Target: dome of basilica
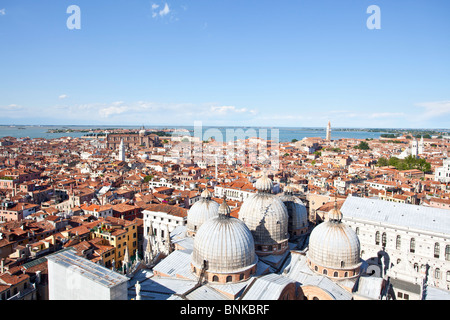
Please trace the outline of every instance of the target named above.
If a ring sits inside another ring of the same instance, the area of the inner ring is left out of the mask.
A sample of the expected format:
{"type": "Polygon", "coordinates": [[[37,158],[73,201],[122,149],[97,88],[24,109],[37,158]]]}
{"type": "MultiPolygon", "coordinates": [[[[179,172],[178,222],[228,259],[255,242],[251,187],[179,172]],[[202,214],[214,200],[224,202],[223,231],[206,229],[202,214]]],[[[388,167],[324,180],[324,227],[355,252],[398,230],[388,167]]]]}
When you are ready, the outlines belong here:
{"type": "Polygon", "coordinates": [[[192,255],[191,267],[196,274],[200,274],[205,262],[206,262],[206,275],[209,280],[215,282],[234,282],[246,279],[256,271],[257,257],[255,253],[253,237],[247,226],[240,220],[230,216],[230,209],[224,200],[220,207],[218,216],[207,220],[199,229],[194,240],[194,247],[192,255]]]}
{"type": "Polygon", "coordinates": [[[306,207],[300,199],[293,194],[293,189],[288,186],[284,188],[284,192],[279,196],[281,200],[287,208],[289,218],[288,223],[288,231],[290,235],[299,235],[307,232],[308,226],[308,215],[306,207]]]}
{"type": "Polygon", "coordinates": [[[342,215],[336,206],[330,212],[328,221],[322,223],[315,227],[311,233],[309,241],[309,248],[307,254],[308,261],[310,268],[319,273],[335,278],[350,278],[358,275],[361,264],[360,253],[360,243],[357,234],[348,226],[341,221],[342,215]]]}
{"type": "Polygon", "coordinates": [[[189,209],[187,217],[187,235],[194,235],[198,230],[203,223],[211,218],[216,217],[218,214],[219,204],[215,201],[211,199],[212,193],[206,188],[201,194],[200,200],[193,204],[191,208],[189,209]]]}
{"type": "Polygon", "coordinates": [[[257,254],[281,254],[285,252],[288,246],[287,242],[289,237],[288,232],[288,214],[287,209],[279,197],[271,193],[272,187],[272,181],[264,174],[256,183],[257,192],[245,200],[242,205],[239,212],[239,219],[243,221],[248,227],[252,233],[254,240],[257,254]]]}

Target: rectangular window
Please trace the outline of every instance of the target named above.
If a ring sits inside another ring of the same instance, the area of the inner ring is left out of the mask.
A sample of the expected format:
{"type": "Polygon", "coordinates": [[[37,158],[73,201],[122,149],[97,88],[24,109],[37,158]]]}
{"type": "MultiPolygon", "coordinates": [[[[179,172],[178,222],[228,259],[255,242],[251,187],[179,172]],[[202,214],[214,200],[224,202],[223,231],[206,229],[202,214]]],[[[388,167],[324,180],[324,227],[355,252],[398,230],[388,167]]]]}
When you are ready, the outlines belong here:
{"type": "Polygon", "coordinates": [[[398,292],[398,298],[403,298],[403,294],[400,292],[398,292]]]}

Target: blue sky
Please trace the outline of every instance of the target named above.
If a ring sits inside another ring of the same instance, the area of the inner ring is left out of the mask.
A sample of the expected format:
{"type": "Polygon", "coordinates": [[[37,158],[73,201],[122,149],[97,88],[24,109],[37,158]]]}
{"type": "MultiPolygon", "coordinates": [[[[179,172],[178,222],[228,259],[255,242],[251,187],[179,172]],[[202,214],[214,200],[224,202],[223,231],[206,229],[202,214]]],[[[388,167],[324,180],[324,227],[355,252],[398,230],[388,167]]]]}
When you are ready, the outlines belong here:
{"type": "Polygon", "coordinates": [[[196,120],[206,125],[221,125],[319,127],[331,120],[333,127],[361,127],[448,128],[450,120],[450,2],[446,0],[314,0],[255,1],[251,0],[175,0],[163,1],[129,0],[100,1],[84,0],[0,0],[0,124],[58,124],[193,125],[196,120]],[[66,22],[71,15],[65,12],[70,5],[78,5],[81,10],[81,30],[68,30],[66,22]],[[369,5],[378,5],[381,13],[381,30],[369,30],[366,25],[369,5]]]}

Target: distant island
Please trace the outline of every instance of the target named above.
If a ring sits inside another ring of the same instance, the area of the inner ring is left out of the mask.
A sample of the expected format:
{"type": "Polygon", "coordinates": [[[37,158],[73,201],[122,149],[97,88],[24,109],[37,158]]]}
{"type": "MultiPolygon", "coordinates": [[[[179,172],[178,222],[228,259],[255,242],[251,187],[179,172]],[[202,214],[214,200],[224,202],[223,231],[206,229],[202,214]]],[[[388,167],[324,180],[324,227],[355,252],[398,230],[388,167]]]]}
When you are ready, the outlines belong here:
{"type": "MultiPolygon", "coordinates": [[[[410,135],[413,137],[419,137],[423,136],[426,138],[433,136],[438,136],[449,135],[450,129],[409,129],[387,128],[333,128],[332,131],[337,132],[379,132],[388,134],[390,138],[395,138],[404,135],[410,135]]],[[[86,133],[86,136],[105,135],[107,130],[111,133],[116,132],[125,132],[136,131],[136,129],[115,128],[98,128],[86,129],[62,128],[48,129],[46,133],[52,134],[71,133],[86,133]]],[[[160,129],[152,128],[147,130],[156,134],[167,133],[176,130],[175,128],[166,129],[168,128],[160,129]]],[[[307,128],[299,127],[298,129],[305,129],[305,130],[321,132],[327,130],[324,128],[307,128]]],[[[187,129],[186,131],[190,132],[194,130],[187,129]]],[[[288,128],[292,130],[296,130],[297,128],[288,128]]]]}

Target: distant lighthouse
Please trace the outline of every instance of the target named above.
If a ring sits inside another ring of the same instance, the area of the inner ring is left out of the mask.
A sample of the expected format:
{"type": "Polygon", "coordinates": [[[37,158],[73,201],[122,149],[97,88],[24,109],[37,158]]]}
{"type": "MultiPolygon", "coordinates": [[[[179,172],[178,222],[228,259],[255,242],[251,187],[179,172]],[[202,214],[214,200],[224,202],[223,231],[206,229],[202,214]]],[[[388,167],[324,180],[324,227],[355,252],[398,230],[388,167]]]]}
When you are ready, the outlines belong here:
{"type": "Polygon", "coordinates": [[[327,141],[331,141],[331,124],[329,120],[327,127],[326,134],[326,139],[327,141]]]}

